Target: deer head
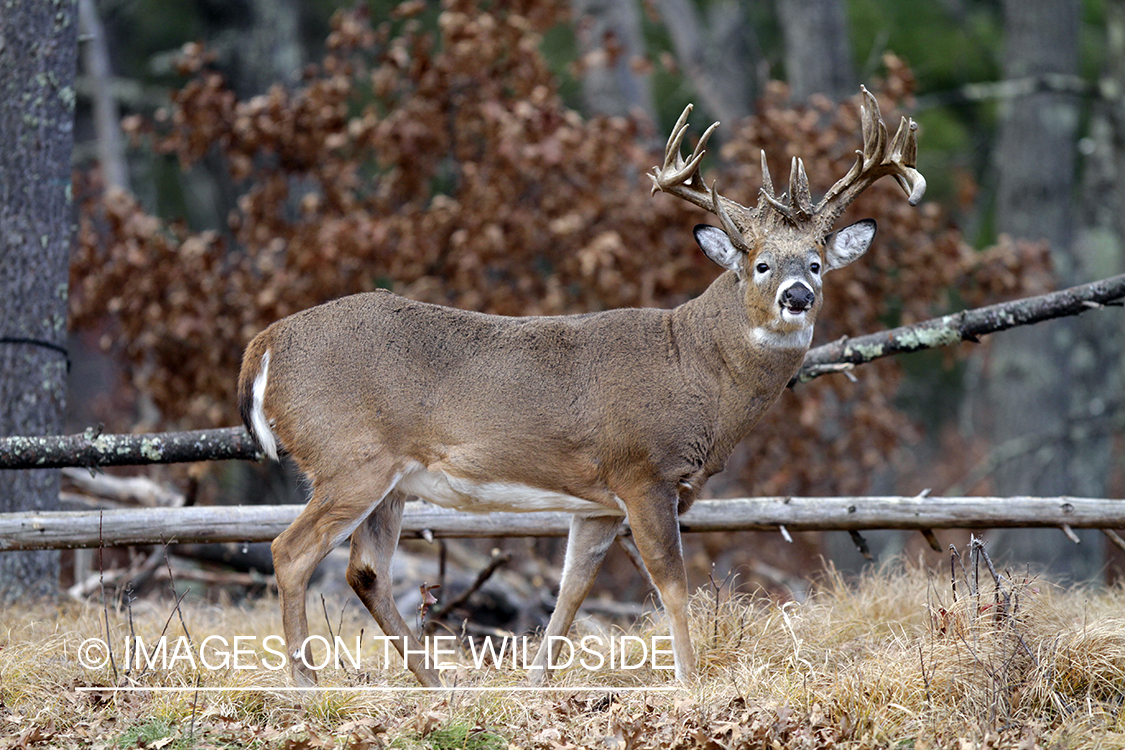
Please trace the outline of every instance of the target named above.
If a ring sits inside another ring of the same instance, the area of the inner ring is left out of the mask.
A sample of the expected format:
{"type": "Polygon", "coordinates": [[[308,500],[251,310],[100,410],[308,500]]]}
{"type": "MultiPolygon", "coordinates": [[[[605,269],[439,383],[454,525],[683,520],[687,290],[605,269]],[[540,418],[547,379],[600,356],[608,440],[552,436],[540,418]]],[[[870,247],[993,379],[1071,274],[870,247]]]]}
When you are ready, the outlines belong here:
{"type": "Polygon", "coordinates": [[[663,165],[652,170],[653,193],[664,190],[716,214],[722,226],[697,225],[694,233],[699,246],[712,261],[736,274],[745,288],[746,304],[755,330],[766,336],[792,336],[795,344],[807,345],[820,303],[821,274],[848,265],[867,250],[877,229],[874,220],[863,220],[833,233],[833,224],[859,194],[883,175],[892,175],[907,193],[910,205],[918,205],[927,183],[916,168],[916,123],[904,117],[894,137],[889,139],[875,97],[863,87],[861,113],[863,147],[850,171],[829,189],[819,203],[813,205],[803,160],[793,157],[788,192],[776,195],[763,151],[761,157],[762,179],[759,204],[752,209],[719,195],[714,183],[707,190],[698,172],[707,141],[720,123],[713,123],[704,133],[687,161],[679,153],[692,107],[689,103],[677,122],[668,141],[663,165]]]}

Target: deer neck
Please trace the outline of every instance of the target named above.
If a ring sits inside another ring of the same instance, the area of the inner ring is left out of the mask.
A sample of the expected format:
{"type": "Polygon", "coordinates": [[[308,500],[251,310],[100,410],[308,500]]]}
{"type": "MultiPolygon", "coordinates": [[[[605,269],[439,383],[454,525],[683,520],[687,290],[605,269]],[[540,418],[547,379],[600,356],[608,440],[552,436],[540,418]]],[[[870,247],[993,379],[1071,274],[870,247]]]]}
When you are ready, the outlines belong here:
{"type": "Polygon", "coordinates": [[[780,395],[803,361],[808,345],[806,338],[787,339],[762,336],[762,329],[751,320],[742,288],[735,274],[728,271],[720,276],[704,293],[673,311],[674,329],[693,344],[688,348],[693,354],[696,366],[708,378],[719,421],[719,441],[729,451],[744,437],[780,395]]]}

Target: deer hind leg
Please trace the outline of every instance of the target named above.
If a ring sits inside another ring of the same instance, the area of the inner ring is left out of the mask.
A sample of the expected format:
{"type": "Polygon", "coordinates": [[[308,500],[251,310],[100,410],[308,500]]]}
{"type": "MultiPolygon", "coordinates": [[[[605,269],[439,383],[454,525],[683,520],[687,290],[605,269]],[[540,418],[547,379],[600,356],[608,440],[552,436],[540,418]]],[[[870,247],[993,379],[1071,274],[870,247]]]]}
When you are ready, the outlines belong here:
{"type": "Polygon", "coordinates": [[[441,687],[437,672],[428,665],[424,649],[410,629],[395,604],[392,593],[391,560],[399,540],[405,497],[402,492],[392,491],[353,533],[347,575],[348,582],[370,612],[385,636],[389,636],[401,656],[405,647],[409,647],[410,658],[405,663],[424,687],[441,687]]]}
{"type": "Polygon", "coordinates": [[[695,658],[691,643],[687,610],[688,596],[687,576],[683,556],[675,495],[667,499],[662,495],[642,508],[643,512],[630,512],[628,517],[635,541],[644,563],[659,593],[662,606],[669,620],[672,640],[676,679],[686,680],[694,674],[695,658]]]}
{"type": "Polygon", "coordinates": [[[529,681],[534,685],[541,685],[547,678],[552,638],[566,636],[581,604],[585,600],[603,560],[618,531],[623,519],[617,516],[582,517],[575,514],[571,521],[558,600],[545,632],[543,640],[530,667],[529,681]]]}
{"type": "Polygon", "coordinates": [[[329,481],[315,481],[311,498],[305,508],[291,525],[275,539],[271,547],[282,613],[283,629],[292,675],[299,686],[308,687],[315,684],[316,678],[306,659],[306,641],[308,634],[306,603],[308,581],[314,569],[332,549],[348,537],[379,504],[398,479],[390,470],[368,467],[362,473],[345,472],[329,481]]]}

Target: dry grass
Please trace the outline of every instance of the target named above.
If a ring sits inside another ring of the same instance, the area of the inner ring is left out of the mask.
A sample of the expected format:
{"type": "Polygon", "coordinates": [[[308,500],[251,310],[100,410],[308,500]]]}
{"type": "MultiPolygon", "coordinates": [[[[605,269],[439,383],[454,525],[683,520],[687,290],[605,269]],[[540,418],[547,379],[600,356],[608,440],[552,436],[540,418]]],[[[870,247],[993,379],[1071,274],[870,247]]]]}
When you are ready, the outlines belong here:
{"type": "MultiPolygon", "coordinates": [[[[342,634],[350,643],[363,630],[365,646],[361,669],[324,669],[317,693],[282,692],[288,675],[266,669],[192,669],[182,662],[167,670],[84,669],[77,654],[85,639],[106,637],[106,614],[101,608],[67,604],[4,612],[0,641],[0,739],[0,747],[516,748],[688,748],[1119,748],[1125,745],[1125,590],[1062,590],[1042,581],[995,583],[986,571],[976,592],[961,571],[955,597],[948,575],[900,568],[872,574],[849,584],[829,576],[805,604],[785,604],[702,589],[693,600],[693,626],[701,673],[697,681],[671,692],[596,692],[590,686],[676,687],[668,671],[571,668],[557,675],[553,684],[572,691],[516,693],[524,673],[511,669],[475,671],[469,663],[451,674],[458,688],[442,693],[356,691],[354,687],[415,686],[408,674],[379,667],[381,652],[369,637],[374,627],[365,612],[332,610],[330,627],[317,602],[309,610],[315,632],[342,634]],[[77,688],[116,685],[138,687],[245,688],[226,692],[80,692],[77,688]],[[470,687],[499,689],[471,693],[470,687]]],[[[276,601],[266,600],[247,606],[184,604],[183,613],[194,648],[210,635],[263,638],[281,631],[276,601]]],[[[185,633],[172,604],[139,602],[131,611],[109,611],[109,631],[120,661],[125,637],[134,632],[151,644],[165,631],[171,639],[185,633]]],[[[579,626],[582,634],[625,635],[587,621],[579,626]]],[[[627,634],[648,638],[664,629],[644,622],[627,634]]],[[[242,663],[272,658],[260,650],[242,663]]]]}

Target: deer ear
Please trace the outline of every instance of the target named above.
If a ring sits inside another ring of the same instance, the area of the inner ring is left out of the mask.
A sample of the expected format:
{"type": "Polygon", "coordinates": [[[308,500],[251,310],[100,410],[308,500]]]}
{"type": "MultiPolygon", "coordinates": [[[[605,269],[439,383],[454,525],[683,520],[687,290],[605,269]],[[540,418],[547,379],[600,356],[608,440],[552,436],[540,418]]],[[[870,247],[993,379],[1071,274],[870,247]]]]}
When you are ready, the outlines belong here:
{"type": "Polygon", "coordinates": [[[873,219],[865,219],[843,228],[829,235],[826,239],[826,271],[834,270],[845,266],[853,262],[866,252],[870,245],[876,232],[877,225],[873,219]]]}
{"type": "Polygon", "coordinates": [[[726,232],[716,227],[704,224],[694,226],[693,233],[698,244],[708,258],[725,269],[740,273],[740,263],[744,253],[733,244],[726,232]]]}

